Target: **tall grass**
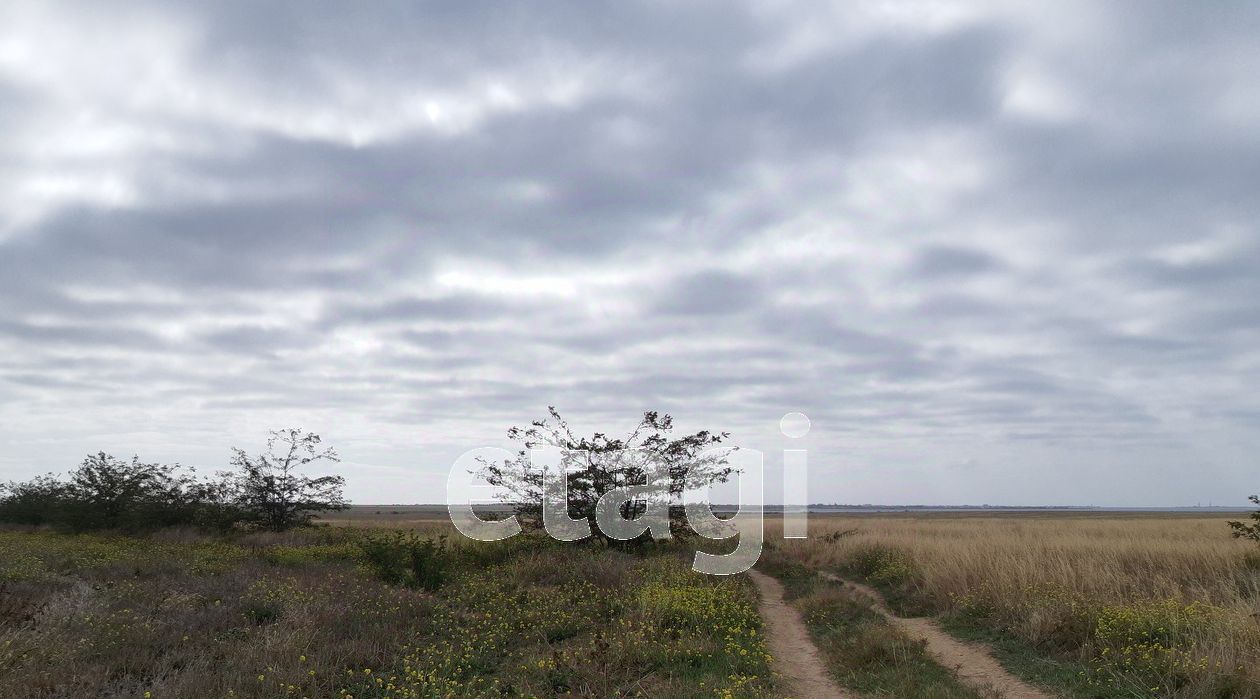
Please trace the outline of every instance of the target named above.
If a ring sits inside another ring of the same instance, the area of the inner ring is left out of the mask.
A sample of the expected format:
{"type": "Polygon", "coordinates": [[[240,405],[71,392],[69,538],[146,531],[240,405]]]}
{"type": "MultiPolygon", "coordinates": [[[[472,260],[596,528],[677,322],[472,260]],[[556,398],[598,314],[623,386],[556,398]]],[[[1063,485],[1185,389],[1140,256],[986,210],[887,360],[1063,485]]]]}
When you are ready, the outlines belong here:
{"type": "MultiPolygon", "coordinates": [[[[1222,517],[1115,517],[1062,515],[1044,517],[906,516],[814,518],[810,539],[777,543],[784,554],[807,565],[837,570],[877,583],[908,613],[943,613],[1021,639],[1048,653],[1075,657],[1091,664],[1092,681],[1107,686],[1112,695],[1165,696],[1260,696],[1260,558],[1254,547],[1230,538],[1222,517]]],[[[773,530],[767,540],[779,539],[773,530]]]]}

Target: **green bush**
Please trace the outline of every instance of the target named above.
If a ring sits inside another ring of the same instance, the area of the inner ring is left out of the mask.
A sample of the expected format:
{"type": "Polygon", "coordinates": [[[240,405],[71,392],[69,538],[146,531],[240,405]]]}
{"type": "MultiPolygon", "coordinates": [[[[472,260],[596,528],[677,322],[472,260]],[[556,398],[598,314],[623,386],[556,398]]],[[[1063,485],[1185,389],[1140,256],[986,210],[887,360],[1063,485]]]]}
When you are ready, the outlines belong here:
{"type": "Polygon", "coordinates": [[[867,545],[857,549],[848,562],[848,567],[854,572],[880,585],[895,586],[907,584],[917,579],[918,573],[913,561],[902,551],[879,545],[867,545]]]}
{"type": "Polygon", "coordinates": [[[421,537],[413,532],[397,532],[390,536],[367,536],[358,543],[366,563],[383,582],[431,591],[435,591],[441,587],[453,558],[447,544],[447,537],[443,535],[436,538],[421,537]]]}
{"type": "Polygon", "coordinates": [[[237,448],[232,462],[238,471],[221,473],[212,478],[198,477],[194,471],[176,464],[144,463],[137,457],[123,461],[103,452],[90,455],[64,478],[49,474],[24,482],[0,483],[0,523],[51,527],[78,532],[113,530],[128,532],[151,531],[169,527],[192,527],[225,531],[244,525],[282,531],[309,524],[317,512],[342,510],[348,506],[342,495],[344,479],[339,476],[306,477],[300,470],[315,461],[339,461],[335,450],[316,451],[320,436],[290,429],[272,432],[267,454],[252,458],[237,448]]]}
{"type": "Polygon", "coordinates": [[[45,525],[78,532],[97,530],[146,531],[175,526],[193,526],[215,529],[229,529],[240,517],[239,509],[230,501],[230,487],[222,482],[198,479],[181,466],[142,462],[136,456],[127,462],[102,452],[88,457],[64,479],[50,474],[27,481],[0,485],[0,522],[28,525],[45,525]]]}

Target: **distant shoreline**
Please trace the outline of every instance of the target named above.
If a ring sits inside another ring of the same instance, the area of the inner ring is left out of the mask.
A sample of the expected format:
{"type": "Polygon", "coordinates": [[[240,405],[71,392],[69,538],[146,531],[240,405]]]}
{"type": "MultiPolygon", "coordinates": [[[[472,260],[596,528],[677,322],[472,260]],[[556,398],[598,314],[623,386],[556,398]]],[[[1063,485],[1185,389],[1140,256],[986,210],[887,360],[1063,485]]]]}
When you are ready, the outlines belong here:
{"type": "MultiPolygon", "coordinates": [[[[1130,507],[1079,505],[1049,505],[1029,506],[1007,505],[831,505],[813,504],[808,507],[809,514],[845,514],[916,512],[1033,513],[1180,513],[1225,514],[1254,512],[1255,507],[1233,506],[1130,507]]],[[[349,513],[359,512],[396,514],[445,511],[447,506],[440,504],[365,504],[351,506],[349,513]]],[[[715,504],[711,506],[717,512],[733,512],[739,508],[734,504],[715,504]]],[[[782,513],[786,508],[781,505],[766,505],[763,510],[768,513],[782,513]]],[[[507,509],[501,506],[488,505],[477,508],[486,512],[507,509]]]]}

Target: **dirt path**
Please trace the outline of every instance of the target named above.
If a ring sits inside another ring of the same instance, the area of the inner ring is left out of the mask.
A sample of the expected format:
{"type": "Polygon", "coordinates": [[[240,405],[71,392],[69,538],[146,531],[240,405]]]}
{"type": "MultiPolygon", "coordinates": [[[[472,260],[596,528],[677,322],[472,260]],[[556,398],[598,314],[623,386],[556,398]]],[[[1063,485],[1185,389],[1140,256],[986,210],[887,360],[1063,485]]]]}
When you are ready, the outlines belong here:
{"type": "Polygon", "coordinates": [[[887,606],[879,592],[868,586],[846,580],[825,572],[820,575],[841,585],[851,594],[870,604],[872,608],[913,638],[923,640],[930,655],[940,664],[955,673],[961,682],[978,691],[1010,699],[1053,699],[1053,695],[1030,685],[1006,671],[984,647],[958,640],[942,630],[933,619],[925,618],[903,618],[895,615],[887,606]]]}
{"type": "Polygon", "coordinates": [[[855,695],[842,690],[829,677],[818,650],[809,638],[808,632],[797,610],[784,602],[782,585],[779,581],[756,570],[749,570],[748,574],[757,587],[761,597],[760,612],[764,621],[769,649],[774,658],[775,669],[788,683],[792,696],[804,699],[852,699],[855,695]]]}

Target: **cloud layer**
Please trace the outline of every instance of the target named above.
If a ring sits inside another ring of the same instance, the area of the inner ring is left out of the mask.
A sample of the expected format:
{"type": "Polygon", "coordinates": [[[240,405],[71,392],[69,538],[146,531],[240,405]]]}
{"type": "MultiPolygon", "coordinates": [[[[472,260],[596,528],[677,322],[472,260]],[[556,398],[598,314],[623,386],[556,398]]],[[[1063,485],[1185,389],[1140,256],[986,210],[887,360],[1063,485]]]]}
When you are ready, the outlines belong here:
{"type": "Polygon", "coordinates": [[[66,468],[97,448],[217,467],[230,444],[257,446],[268,427],[297,424],[319,431],[343,452],[354,498],[370,502],[440,501],[446,468],[463,449],[502,442],[504,430],[557,405],[584,426],[614,429],[645,408],[672,411],[684,426],[730,429],[740,443],[774,453],[790,445],[777,428],[786,411],[808,413],[815,501],[1179,504],[1236,502],[1255,489],[1260,401],[1248,387],[1260,384],[1260,85],[1259,12],[1249,7],[1059,2],[1045,11],[976,4],[853,3],[831,11],[785,3],[725,4],[535,3],[377,4],[354,13],[332,3],[74,6],[9,3],[0,12],[0,477],[66,468]]]}

